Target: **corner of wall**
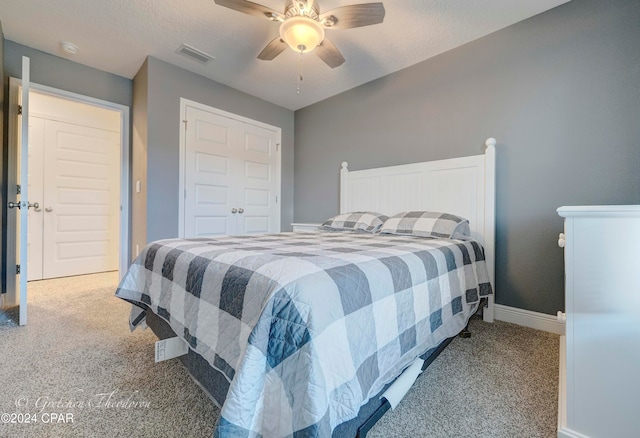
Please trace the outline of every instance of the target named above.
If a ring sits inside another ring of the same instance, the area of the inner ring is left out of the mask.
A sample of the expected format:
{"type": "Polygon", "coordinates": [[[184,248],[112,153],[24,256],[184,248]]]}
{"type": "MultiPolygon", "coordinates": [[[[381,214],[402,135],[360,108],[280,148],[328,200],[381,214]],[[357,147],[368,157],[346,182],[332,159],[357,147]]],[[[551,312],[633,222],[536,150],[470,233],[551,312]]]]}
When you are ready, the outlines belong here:
{"type": "Polygon", "coordinates": [[[148,57],[133,79],[132,129],[131,184],[131,244],[132,258],[135,258],[147,242],[147,153],[148,131],[148,57]]]}

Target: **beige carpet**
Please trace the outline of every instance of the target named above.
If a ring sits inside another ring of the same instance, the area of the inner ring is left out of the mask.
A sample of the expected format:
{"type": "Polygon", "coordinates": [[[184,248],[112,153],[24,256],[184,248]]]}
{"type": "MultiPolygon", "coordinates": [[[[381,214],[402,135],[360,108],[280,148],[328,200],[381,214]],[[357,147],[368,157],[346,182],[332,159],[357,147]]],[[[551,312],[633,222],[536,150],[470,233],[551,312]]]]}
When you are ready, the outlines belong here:
{"type": "MultiPolygon", "coordinates": [[[[20,328],[10,321],[11,313],[0,313],[0,413],[10,413],[10,420],[23,421],[32,420],[30,424],[0,423],[0,437],[47,437],[70,436],[97,437],[210,437],[219,411],[188,375],[177,360],[155,364],[153,360],[154,335],[149,330],[130,333],[127,325],[129,305],[113,296],[118,279],[115,272],[29,283],[29,325],[20,328]]],[[[370,433],[370,437],[550,437],[555,435],[557,410],[558,336],[505,323],[485,324],[480,321],[472,321],[473,336],[469,339],[455,339],[419,380],[395,411],[389,411],[370,433]]]]}

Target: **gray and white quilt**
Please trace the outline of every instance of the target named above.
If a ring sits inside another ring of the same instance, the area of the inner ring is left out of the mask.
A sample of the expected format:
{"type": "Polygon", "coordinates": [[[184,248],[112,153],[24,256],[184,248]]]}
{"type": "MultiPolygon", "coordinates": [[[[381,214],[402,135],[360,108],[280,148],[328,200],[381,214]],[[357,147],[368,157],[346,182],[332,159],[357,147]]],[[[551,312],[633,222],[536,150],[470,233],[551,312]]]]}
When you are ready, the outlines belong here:
{"type": "Polygon", "coordinates": [[[214,435],[220,437],[329,437],[336,426],[355,417],[360,407],[403,371],[420,354],[461,330],[482,297],[492,293],[484,260],[484,250],[476,241],[421,238],[342,232],[320,232],[224,237],[209,239],[178,239],[158,241],[148,245],[133,264],[119,286],[116,295],[134,304],[130,322],[132,330],[144,321],[145,311],[150,310],[168,322],[172,329],[213,367],[225,375],[229,385],[212,395],[221,407],[221,416],[214,435]]]}

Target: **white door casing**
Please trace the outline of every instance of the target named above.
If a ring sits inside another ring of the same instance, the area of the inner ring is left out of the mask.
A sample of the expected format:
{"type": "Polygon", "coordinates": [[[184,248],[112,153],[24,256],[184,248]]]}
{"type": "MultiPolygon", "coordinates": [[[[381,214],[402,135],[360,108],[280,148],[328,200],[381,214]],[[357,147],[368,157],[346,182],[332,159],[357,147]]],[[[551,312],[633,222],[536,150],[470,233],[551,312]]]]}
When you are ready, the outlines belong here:
{"type": "Polygon", "coordinates": [[[219,235],[276,232],[280,232],[280,129],[196,103],[181,99],[181,112],[184,123],[181,131],[180,194],[179,237],[203,237],[219,235]]]}

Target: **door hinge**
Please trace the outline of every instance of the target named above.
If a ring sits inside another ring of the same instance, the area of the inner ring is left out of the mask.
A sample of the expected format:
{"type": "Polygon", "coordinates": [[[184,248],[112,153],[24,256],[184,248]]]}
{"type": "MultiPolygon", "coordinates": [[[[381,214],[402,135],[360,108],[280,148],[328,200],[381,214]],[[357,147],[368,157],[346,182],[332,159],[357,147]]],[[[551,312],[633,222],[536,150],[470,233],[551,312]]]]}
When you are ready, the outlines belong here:
{"type": "Polygon", "coordinates": [[[280,151],[279,150],[280,144],[278,144],[280,143],[276,144],[276,152],[280,151]]]}
{"type": "Polygon", "coordinates": [[[22,105],[18,105],[18,115],[22,115],[23,111],[22,105]]]}
{"type": "Polygon", "coordinates": [[[183,120],[184,126],[186,131],[187,128],[188,122],[188,121],[189,120],[183,120]]]}
{"type": "Polygon", "coordinates": [[[21,194],[21,186],[22,185],[18,184],[16,186],[16,194],[21,194]]]}
{"type": "Polygon", "coordinates": [[[16,274],[20,274],[20,266],[18,263],[16,266],[16,274]]]}
{"type": "Polygon", "coordinates": [[[277,205],[278,202],[278,197],[276,194],[275,201],[277,205]]]}

